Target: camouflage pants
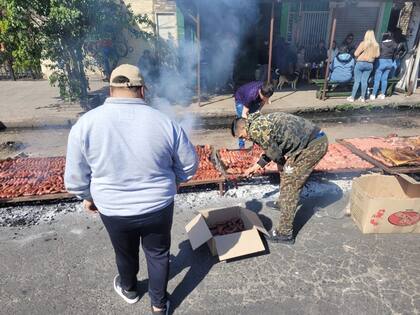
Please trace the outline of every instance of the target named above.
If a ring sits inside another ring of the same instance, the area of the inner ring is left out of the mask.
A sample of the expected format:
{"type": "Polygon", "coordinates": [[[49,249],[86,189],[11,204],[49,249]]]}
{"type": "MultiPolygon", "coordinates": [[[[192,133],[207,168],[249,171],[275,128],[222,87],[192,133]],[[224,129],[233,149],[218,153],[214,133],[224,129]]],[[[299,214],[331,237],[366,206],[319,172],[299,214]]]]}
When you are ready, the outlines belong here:
{"type": "Polygon", "coordinates": [[[301,191],[305,183],[316,165],[326,153],[328,148],[328,140],[326,136],[324,136],[314,140],[297,156],[288,158],[280,174],[280,194],[279,198],[280,216],[277,231],[282,234],[291,234],[293,231],[293,222],[295,217],[300,194],[301,191]]]}

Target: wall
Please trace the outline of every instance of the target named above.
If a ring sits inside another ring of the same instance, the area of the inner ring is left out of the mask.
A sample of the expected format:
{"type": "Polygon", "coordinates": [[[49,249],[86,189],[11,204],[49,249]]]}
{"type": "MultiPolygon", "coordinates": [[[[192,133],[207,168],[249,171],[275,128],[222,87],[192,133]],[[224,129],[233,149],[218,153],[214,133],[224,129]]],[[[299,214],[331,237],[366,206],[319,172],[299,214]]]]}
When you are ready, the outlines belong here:
{"type": "MultiPolygon", "coordinates": [[[[134,38],[128,34],[124,34],[128,41],[128,45],[132,48],[132,52],[126,57],[121,59],[119,63],[127,63],[136,65],[139,58],[145,49],[151,49],[150,45],[143,40],[134,38]]],[[[136,14],[147,14],[154,24],[156,22],[155,18],[154,9],[154,0],[124,0],[124,4],[130,5],[135,15],[136,14]]],[[[155,31],[149,28],[148,31],[155,31]]]]}
{"type": "Polygon", "coordinates": [[[407,35],[408,42],[407,43],[410,50],[414,45],[417,32],[420,22],[420,4],[416,3],[414,7],[408,28],[407,35]]]}
{"type": "MultiPolygon", "coordinates": [[[[137,64],[139,57],[142,53],[144,49],[150,49],[149,45],[145,41],[134,38],[127,34],[124,34],[128,42],[131,51],[126,58],[122,58],[119,63],[124,63],[137,64]]],[[[132,9],[135,14],[148,14],[152,21],[155,22],[154,5],[154,0],[124,0],[125,5],[130,5],[132,9]]],[[[87,75],[92,79],[99,79],[103,77],[102,71],[98,68],[87,71],[87,75]]],[[[43,61],[41,68],[44,78],[48,78],[51,74],[51,70],[47,66],[50,61],[43,61]]],[[[149,29],[149,31],[153,31],[153,29],[149,29]]]]}
{"type": "Polygon", "coordinates": [[[154,12],[156,21],[157,31],[158,35],[162,38],[166,40],[171,39],[175,42],[179,41],[178,40],[177,17],[177,9],[175,0],[154,0],[154,12]]]}
{"type": "MultiPolygon", "coordinates": [[[[330,1],[330,22],[332,22],[333,9],[335,9],[335,13],[337,18],[337,26],[335,40],[336,38],[337,43],[341,43],[349,32],[353,33],[355,37],[355,42],[359,42],[363,39],[365,32],[369,29],[373,29],[376,35],[380,34],[383,26],[388,23],[389,17],[389,6],[390,0],[384,1],[357,1],[357,5],[349,5],[348,3],[339,1],[330,1]],[[384,13],[388,12],[388,18],[384,19],[384,13]],[[359,14],[352,14],[356,12],[359,14]]],[[[328,36],[329,38],[330,25],[328,28],[328,36]]]]}

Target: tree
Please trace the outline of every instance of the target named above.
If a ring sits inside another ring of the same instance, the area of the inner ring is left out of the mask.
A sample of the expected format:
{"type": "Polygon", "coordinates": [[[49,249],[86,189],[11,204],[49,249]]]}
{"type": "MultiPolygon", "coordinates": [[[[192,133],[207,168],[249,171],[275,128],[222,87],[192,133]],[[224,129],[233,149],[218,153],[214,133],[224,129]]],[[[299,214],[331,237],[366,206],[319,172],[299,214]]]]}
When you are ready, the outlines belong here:
{"type": "Polygon", "coordinates": [[[2,57],[12,59],[15,67],[32,67],[39,68],[41,59],[48,61],[47,65],[53,72],[50,78],[50,83],[59,87],[61,97],[67,100],[87,100],[89,85],[85,70],[95,65],[103,65],[103,54],[92,54],[86,44],[91,41],[100,42],[125,38],[125,34],[139,38],[149,40],[153,37],[152,33],[142,30],[137,26],[153,26],[146,15],[135,15],[130,6],[125,5],[123,1],[111,0],[0,0],[0,43],[4,44],[5,50],[2,57]]]}
{"type": "MultiPolygon", "coordinates": [[[[138,38],[150,39],[152,34],[136,28],[138,23],[142,25],[152,25],[146,15],[135,15],[129,6],[125,5],[123,1],[118,2],[113,0],[50,0],[50,6],[44,19],[43,32],[44,37],[43,48],[43,55],[45,59],[51,60],[50,68],[54,70],[50,81],[59,86],[61,97],[70,100],[87,100],[88,82],[85,70],[92,66],[92,59],[87,48],[86,43],[93,40],[100,42],[112,40],[123,37],[127,33],[138,38]]],[[[100,62],[104,55],[98,54],[93,57],[94,64],[100,62]]]]}
{"type": "Polygon", "coordinates": [[[41,35],[39,26],[36,20],[34,20],[30,10],[27,10],[27,1],[4,0],[0,0],[0,40],[1,46],[0,63],[7,63],[12,76],[14,79],[14,73],[18,71],[30,71],[33,77],[40,72],[40,65],[42,47],[40,39],[41,35]]]}

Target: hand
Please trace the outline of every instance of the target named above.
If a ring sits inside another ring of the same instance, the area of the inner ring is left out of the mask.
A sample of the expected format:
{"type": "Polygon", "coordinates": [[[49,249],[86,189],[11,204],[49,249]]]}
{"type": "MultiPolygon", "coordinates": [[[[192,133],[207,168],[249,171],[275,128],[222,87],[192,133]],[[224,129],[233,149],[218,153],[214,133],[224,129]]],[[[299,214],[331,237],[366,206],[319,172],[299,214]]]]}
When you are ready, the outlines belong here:
{"type": "Polygon", "coordinates": [[[252,177],[255,173],[256,172],[261,168],[258,164],[256,164],[246,170],[245,171],[244,173],[245,177],[252,177]]]}
{"type": "Polygon", "coordinates": [[[283,170],[284,165],[278,163],[277,166],[278,171],[281,173],[283,170]]]}
{"type": "Polygon", "coordinates": [[[98,210],[94,202],[92,201],[87,200],[83,200],[83,205],[86,211],[90,212],[91,213],[95,214],[99,211],[98,210]]]}

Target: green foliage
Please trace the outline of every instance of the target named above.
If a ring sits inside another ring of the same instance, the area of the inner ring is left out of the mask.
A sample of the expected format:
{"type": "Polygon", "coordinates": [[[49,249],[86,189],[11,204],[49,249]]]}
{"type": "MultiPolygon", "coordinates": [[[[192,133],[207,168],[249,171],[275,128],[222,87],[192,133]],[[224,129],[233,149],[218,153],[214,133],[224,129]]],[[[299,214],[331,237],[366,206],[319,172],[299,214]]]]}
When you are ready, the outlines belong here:
{"type": "Polygon", "coordinates": [[[337,105],[335,108],[336,111],[350,111],[355,109],[356,107],[352,104],[346,103],[348,104],[345,104],[337,105]]]}
{"type": "Polygon", "coordinates": [[[41,59],[48,60],[48,66],[53,72],[50,80],[51,84],[58,86],[62,97],[67,100],[86,100],[89,86],[85,70],[93,65],[101,65],[101,54],[94,54],[86,48],[86,43],[93,42],[121,40],[128,36],[150,40],[154,34],[142,30],[138,26],[153,26],[146,15],[135,15],[129,6],[125,5],[123,1],[107,0],[0,0],[0,8],[3,12],[0,21],[0,42],[4,43],[6,48],[3,58],[12,58],[15,67],[32,67],[39,68],[41,59]]]}
{"type": "Polygon", "coordinates": [[[34,72],[39,72],[42,47],[40,39],[41,35],[40,28],[38,22],[32,14],[27,8],[30,1],[18,0],[0,0],[0,8],[1,12],[0,19],[0,43],[2,43],[2,51],[0,58],[0,63],[9,62],[13,65],[14,71],[24,71],[31,70],[34,72]]]}
{"type": "Polygon", "coordinates": [[[50,0],[50,8],[45,17],[43,47],[43,54],[44,58],[52,61],[51,67],[54,72],[51,82],[57,83],[62,97],[70,100],[87,99],[88,81],[84,70],[92,66],[91,59],[95,59],[93,64],[101,64],[102,54],[91,55],[85,44],[94,41],[98,42],[109,40],[113,41],[125,36],[129,29],[131,36],[140,37],[148,39],[152,36],[148,33],[137,29],[137,23],[148,24],[147,16],[135,16],[130,7],[120,2],[112,0],[50,0]]]}

